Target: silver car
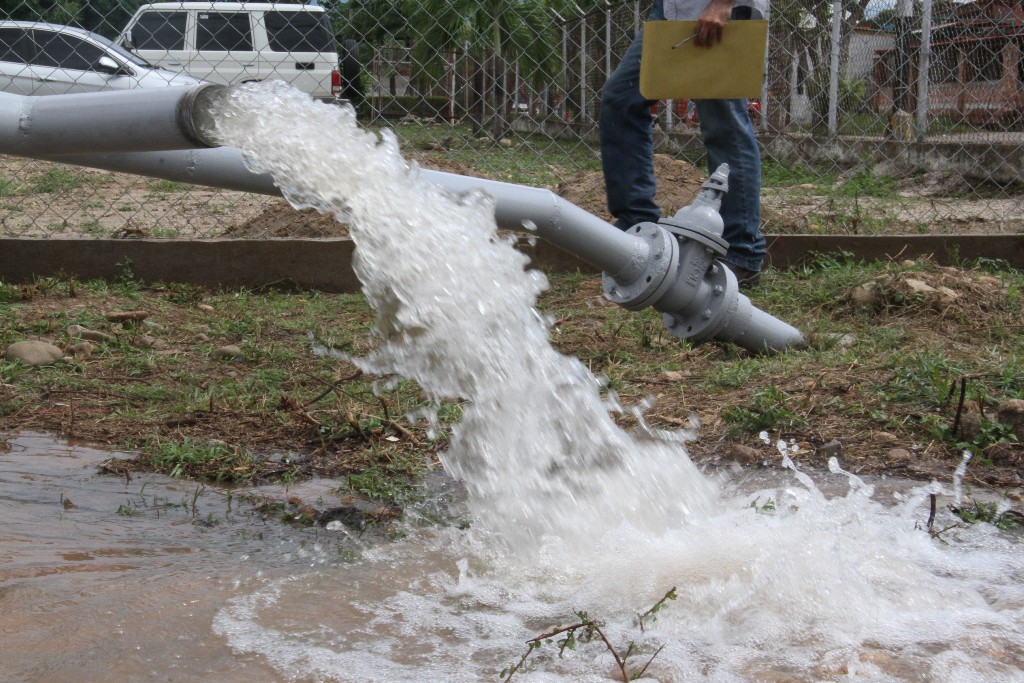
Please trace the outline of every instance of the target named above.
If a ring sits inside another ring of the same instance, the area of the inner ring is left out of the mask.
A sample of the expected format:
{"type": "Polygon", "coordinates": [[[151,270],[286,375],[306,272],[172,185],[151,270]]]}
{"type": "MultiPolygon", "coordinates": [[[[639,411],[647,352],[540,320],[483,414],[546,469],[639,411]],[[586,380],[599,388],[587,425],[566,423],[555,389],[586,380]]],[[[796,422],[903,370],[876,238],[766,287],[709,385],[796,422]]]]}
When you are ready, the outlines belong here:
{"type": "Polygon", "coordinates": [[[30,21],[0,21],[0,91],[21,95],[46,95],[89,92],[104,90],[196,85],[204,81],[188,75],[158,68],[100,35],[80,28],[30,21]]]}

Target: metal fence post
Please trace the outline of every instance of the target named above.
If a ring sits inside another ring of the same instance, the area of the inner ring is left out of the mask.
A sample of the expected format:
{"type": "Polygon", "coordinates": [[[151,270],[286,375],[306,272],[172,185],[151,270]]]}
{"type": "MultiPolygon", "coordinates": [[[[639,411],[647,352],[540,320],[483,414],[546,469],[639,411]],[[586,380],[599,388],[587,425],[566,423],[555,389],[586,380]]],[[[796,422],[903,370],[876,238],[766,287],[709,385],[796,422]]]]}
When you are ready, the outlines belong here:
{"type": "Polygon", "coordinates": [[[828,112],[828,136],[831,138],[836,136],[838,132],[838,121],[837,113],[838,105],[841,28],[843,20],[843,6],[841,0],[834,0],[833,5],[831,33],[830,68],[828,112]]]}
{"type": "Polygon", "coordinates": [[[917,141],[923,141],[927,133],[927,127],[929,104],[931,33],[932,7],[932,0],[923,0],[922,7],[921,39],[920,50],[920,62],[918,80],[917,125],[917,141]]]}

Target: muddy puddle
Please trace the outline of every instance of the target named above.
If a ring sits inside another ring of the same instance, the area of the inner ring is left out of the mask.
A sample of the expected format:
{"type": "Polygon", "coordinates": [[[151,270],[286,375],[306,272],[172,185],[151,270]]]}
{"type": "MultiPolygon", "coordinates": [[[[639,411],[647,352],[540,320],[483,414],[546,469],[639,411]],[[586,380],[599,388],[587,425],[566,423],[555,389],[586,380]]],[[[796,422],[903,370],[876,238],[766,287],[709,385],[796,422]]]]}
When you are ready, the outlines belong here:
{"type": "Polygon", "coordinates": [[[156,475],[135,475],[131,479],[98,473],[97,465],[114,454],[39,434],[19,434],[0,441],[0,639],[3,643],[0,670],[1,681],[264,681],[283,680],[258,657],[235,653],[210,627],[218,610],[248,581],[295,575],[335,561],[338,535],[322,529],[295,529],[259,515],[235,493],[156,475]]]}
{"type": "MultiPolygon", "coordinates": [[[[95,681],[495,681],[527,651],[525,641],[557,623],[569,623],[578,609],[590,609],[617,648],[635,642],[641,661],[658,652],[645,681],[1023,681],[1024,563],[1019,538],[982,525],[953,530],[940,542],[919,529],[928,512],[919,482],[858,480],[853,488],[843,475],[803,480],[803,474],[735,471],[720,483],[722,512],[703,526],[684,525],[657,538],[626,527],[602,540],[578,562],[550,561],[554,548],[492,554],[485,530],[412,522],[391,543],[371,542],[324,528],[294,528],[255,513],[239,493],[153,475],[122,477],[98,473],[96,465],[113,454],[39,434],[0,435],[0,682],[95,681]],[[636,628],[636,615],[665,592],[666,586],[678,586],[678,597],[643,631],[636,628]],[[793,497],[811,515],[785,512],[793,497]]],[[[539,650],[513,681],[621,681],[610,650],[594,641],[558,657],[556,647],[539,650]]],[[[333,482],[308,482],[283,495],[328,496],[333,482]]],[[[940,524],[949,524],[947,491],[938,495],[940,524]]],[[[282,495],[266,487],[260,495],[282,495]]]]}

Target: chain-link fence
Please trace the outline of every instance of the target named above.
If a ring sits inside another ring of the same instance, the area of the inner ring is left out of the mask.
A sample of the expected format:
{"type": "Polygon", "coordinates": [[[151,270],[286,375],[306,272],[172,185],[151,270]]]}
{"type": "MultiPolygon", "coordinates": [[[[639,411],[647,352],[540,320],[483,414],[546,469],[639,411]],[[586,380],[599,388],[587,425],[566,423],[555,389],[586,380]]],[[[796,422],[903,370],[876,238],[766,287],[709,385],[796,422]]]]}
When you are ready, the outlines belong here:
{"type": "MultiPolygon", "coordinates": [[[[586,210],[603,213],[596,131],[602,86],[650,12],[650,0],[611,4],[549,0],[413,0],[402,2],[351,0],[300,6],[95,1],[80,4],[17,0],[5,3],[0,31],[0,90],[20,96],[167,84],[143,80],[148,68],[139,58],[169,70],[224,84],[279,77],[323,100],[338,98],[355,106],[363,126],[394,129],[407,156],[428,167],[563,190],[570,185],[594,185],[586,210]],[[52,27],[26,21],[84,28],[93,33],[61,33],[52,27]]],[[[894,233],[1024,232],[1024,9],[1014,0],[967,2],[848,0],[841,2],[773,2],[762,96],[749,107],[764,155],[765,233],[894,233]]],[[[262,197],[0,155],[0,237],[128,236],[185,237],[319,235],[331,232],[311,216],[304,226],[262,197]]],[[[652,106],[658,152],[705,168],[698,121],[687,101],[667,101],[652,106]]]]}

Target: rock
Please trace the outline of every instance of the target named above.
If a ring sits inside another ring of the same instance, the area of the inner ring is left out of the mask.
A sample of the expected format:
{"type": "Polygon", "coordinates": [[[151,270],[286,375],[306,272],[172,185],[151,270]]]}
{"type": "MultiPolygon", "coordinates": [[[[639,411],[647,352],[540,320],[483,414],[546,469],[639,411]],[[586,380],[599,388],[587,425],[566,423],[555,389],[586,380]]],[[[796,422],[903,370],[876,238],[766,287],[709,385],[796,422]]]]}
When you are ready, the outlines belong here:
{"type": "Polygon", "coordinates": [[[838,440],[834,439],[817,447],[816,452],[817,455],[824,459],[829,459],[833,457],[840,458],[842,451],[842,443],[838,440]]]}
{"type": "Polygon", "coordinates": [[[850,301],[856,306],[860,308],[874,308],[880,305],[882,300],[880,295],[876,288],[869,283],[855,287],[849,294],[850,301]]]}
{"type": "Polygon", "coordinates": [[[112,311],[104,314],[106,319],[112,322],[123,322],[127,321],[132,322],[138,322],[146,319],[149,315],[147,311],[139,310],[133,311],[112,311]]]}
{"type": "Polygon", "coordinates": [[[964,412],[961,416],[959,426],[962,437],[967,441],[972,441],[980,433],[982,425],[982,414],[973,412],[964,412]]]}
{"type": "Polygon", "coordinates": [[[937,290],[933,287],[924,281],[912,278],[904,278],[902,283],[906,289],[912,294],[920,294],[925,295],[934,294],[937,290]]]}
{"type": "Polygon", "coordinates": [[[215,309],[211,306],[207,304],[198,304],[197,309],[205,313],[212,313],[215,309]]]}
{"type": "Polygon", "coordinates": [[[38,340],[29,340],[16,342],[8,346],[5,352],[5,359],[9,361],[20,361],[32,366],[51,364],[63,358],[64,354],[60,348],[50,343],[38,340]]]}
{"type": "Polygon", "coordinates": [[[666,370],[661,373],[661,379],[670,382],[678,382],[683,381],[688,378],[692,377],[692,373],[683,371],[678,371],[666,370]]]}
{"type": "Polygon", "coordinates": [[[205,343],[205,342],[209,342],[211,339],[207,334],[203,333],[199,333],[196,337],[197,341],[205,343]]]}
{"type": "Polygon", "coordinates": [[[67,328],[67,335],[72,338],[79,338],[92,341],[103,342],[113,341],[117,338],[107,333],[86,328],[80,325],[72,325],[67,328]]]}
{"type": "Polygon", "coordinates": [[[220,347],[214,350],[211,355],[216,359],[235,359],[243,357],[243,351],[237,346],[233,345],[225,345],[227,346],[220,347]]]}
{"type": "Polygon", "coordinates": [[[150,348],[158,351],[167,348],[167,343],[165,340],[147,335],[138,338],[136,344],[139,348],[150,348]]]}
{"type": "Polygon", "coordinates": [[[975,277],[975,281],[979,284],[992,288],[1001,287],[1002,285],[1001,281],[997,277],[986,275],[979,275],[975,277]]]}
{"type": "Polygon", "coordinates": [[[70,346],[66,349],[75,357],[80,359],[85,360],[91,357],[93,350],[93,345],[88,341],[83,341],[70,346]]]}
{"type": "Polygon", "coordinates": [[[1006,442],[996,442],[986,447],[983,452],[986,457],[995,465],[1003,466],[1016,464],[1020,459],[1020,455],[1014,445],[1006,442]]]}
{"type": "Polygon", "coordinates": [[[511,140],[507,138],[503,138],[499,140],[499,145],[504,148],[512,148],[513,144],[511,140]]]}
{"type": "Polygon", "coordinates": [[[959,298],[959,294],[955,290],[943,285],[937,288],[938,300],[941,303],[947,304],[955,302],[959,298]]]}
{"type": "Polygon", "coordinates": [[[1012,428],[1013,433],[1021,443],[1024,443],[1024,400],[1018,399],[1011,399],[999,405],[997,409],[997,416],[998,422],[1008,425],[1012,428]]]}
{"type": "MultiPolygon", "coordinates": [[[[323,511],[316,515],[315,521],[322,526],[327,526],[334,522],[339,522],[345,526],[357,529],[364,529],[367,523],[367,514],[358,508],[353,506],[340,506],[323,511]]],[[[335,524],[331,529],[338,528],[335,524]]]]}
{"type": "Polygon", "coordinates": [[[912,457],[910,451],[902,448],[892,448],[887,451],[886,456],[886,461],[888,465],[905,464],[909,464],[912,457]]]}
{"type": "Polygon", "coordinates": [[[734,443],[729,450],[728,456],[739,462],[753,464],[760,463],[765,460],[765,456],[759,450],[742,444],[734,443]]]}
{"type": "Polygon", "coordinates": [[[857,335],[850,333],[824,333],[820,335],[823,348],[830,348],[834,347],[843,349],[847,349],[856,345],[857,341],[857,335]]]}

